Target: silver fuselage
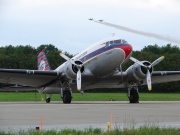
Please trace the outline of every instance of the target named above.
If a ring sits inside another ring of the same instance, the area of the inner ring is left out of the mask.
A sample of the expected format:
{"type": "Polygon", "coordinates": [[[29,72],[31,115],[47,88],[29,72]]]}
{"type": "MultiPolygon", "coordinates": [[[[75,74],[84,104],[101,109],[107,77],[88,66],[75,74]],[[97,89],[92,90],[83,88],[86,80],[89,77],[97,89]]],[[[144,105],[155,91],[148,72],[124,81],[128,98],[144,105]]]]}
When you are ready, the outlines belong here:
{"type": "MultiPolygon", "coordinates": [[[[89,85],[98,82],[99,84],[99,89],[101,86],[106,84],[101,84],[99,80],[105,78],[107,78],[115,74],[119,73],[120,65],[122,68],[129,59],[132,53],[132,46],[126,42],[124,43],[113,43],[108,45],[106,44],[112,42],[110,41],[122,40],[118,38],[113,37],[106,39],[96,43],[86,49],[72,58],[72,60],[81,60],[84,66],[84,72],[82,73],[82,89],[84,90],[93,88],[93,85],[89,85]],[[83,77],[89,75],[88,79],[85,78],[87,77],[83,77]]],[[[54,87],[46,87],[43,91],[43,93],[58,93],[60,92],[60,88],[54,87]]],[[[61,65],[55,70],[59,72],[59,73],[63,73],[66,74],[67,69],[66,65],[67,65],[69,61],[67,61],[61,65]]],[[[70,83],[73,90],[77,89],[76,88],[76,83],[70,83]]],[[[69,78],[69,80],[76,80],[75,75],[74,78],[69,78]]]]}

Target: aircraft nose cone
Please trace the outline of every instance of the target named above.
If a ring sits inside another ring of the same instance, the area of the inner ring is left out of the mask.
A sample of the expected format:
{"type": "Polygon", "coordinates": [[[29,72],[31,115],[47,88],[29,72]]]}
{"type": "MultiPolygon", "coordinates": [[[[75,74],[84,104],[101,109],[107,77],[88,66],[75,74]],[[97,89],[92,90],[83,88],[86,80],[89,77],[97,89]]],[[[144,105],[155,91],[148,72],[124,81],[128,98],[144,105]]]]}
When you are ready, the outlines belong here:
{"type": "Polygon", "coordinates": [[[131,54],[133,49],[131,45],[128,45],[120,47],[124,50],[126,56],[124,57],[126,58],[131,54]]]}

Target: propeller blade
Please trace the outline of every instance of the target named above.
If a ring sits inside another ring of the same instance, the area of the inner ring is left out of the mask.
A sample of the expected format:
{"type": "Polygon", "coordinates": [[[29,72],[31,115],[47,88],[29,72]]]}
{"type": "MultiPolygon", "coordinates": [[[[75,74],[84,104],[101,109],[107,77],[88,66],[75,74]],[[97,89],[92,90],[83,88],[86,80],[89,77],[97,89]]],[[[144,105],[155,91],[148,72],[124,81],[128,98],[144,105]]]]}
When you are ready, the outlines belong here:
{"type": "Polygon", "coordinates": [[[78,64],[74,63],[74,61],[72,61],[69,57],[62,53],[58,54],[66,60],[75,65],[76,65],[78,64]]]}
{"type": "Polygon", "coordinates": [[[132,57],[129,58],[134,62],[137,63],[142,66],[145,67],[147,67],[145,65],[136,59],[132,57]]]}
{"type": "Polygon", "coordinates": [[[79,69],[77,73],[77,81],[76,79],[77,83],[77,90],[80,91],[81,89],[81,70],[79,69]]]}
{"type": "Polygon", "coordinates": [[[62,53],[58,54],[66,60],[69,61],[71,59],[69,57],[62,53]]]}
{"type": "Polygon", "coordinates": [[[161,61],[166,57],[162,56],[161,57],[155,60],[151,65],[152,66],[154,66],[161,62],[161,61]]]}
{"type": "Polygon", "coordinates": [[[148,90],[151,91],[152,90],[151,81],[151,75],[148,69],[147,72],[147,80],[148,90]]]}
{"type": "Polygon", "coordinates": [[[123,81],[123,73],[121,63],[120,66],[120,70],[122,78],[122,83],[123,81]]]}

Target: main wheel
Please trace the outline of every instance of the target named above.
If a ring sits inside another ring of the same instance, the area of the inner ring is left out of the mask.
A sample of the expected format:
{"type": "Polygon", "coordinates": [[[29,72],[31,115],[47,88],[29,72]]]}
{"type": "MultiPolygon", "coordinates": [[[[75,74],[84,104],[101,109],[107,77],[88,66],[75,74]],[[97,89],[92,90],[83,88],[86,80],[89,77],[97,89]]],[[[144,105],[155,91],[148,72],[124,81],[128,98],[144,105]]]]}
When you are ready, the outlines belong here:
{"type": "Polygon", "coordinates": [[[63,103],[68,104],[72,103],[71,102],[72,96],[71,97],[71,92],[69,90],[65,90],[64,92],[63,90],[63,103]]]}
{"type": "Polygon", "coordinates": [[[139,103],[139,95],[136,89],[132,89],[130,93],[130,95],[129,99],[130,103],[139,103]]]}

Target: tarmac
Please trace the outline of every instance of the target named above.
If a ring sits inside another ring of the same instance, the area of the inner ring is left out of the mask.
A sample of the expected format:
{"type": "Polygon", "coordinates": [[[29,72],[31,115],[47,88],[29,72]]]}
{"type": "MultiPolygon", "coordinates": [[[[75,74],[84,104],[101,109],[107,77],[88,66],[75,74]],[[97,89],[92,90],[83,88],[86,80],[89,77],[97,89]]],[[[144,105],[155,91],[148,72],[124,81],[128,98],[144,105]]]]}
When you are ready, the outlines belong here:
{"type": "Polygon", "coordinates": [[[66,129],[74,129],[83,130],[89,128],[100,128],[107,131],[107,124],[108,122],[112,123],[112,128],[130,128],[134,127],[137,128],[141,126],[155,126],[172,127],[176,127],[180,128],[180,101],[142,101],[138,104],[129,104],[128,101],[104,101],[96,102],[78,101],[74,101],[70,104],[63,104],[61,100],[60,102],[52,102],[48,104],[43,102],[0,102],[0,131],[15,131],[33,129],[40,126],[40,118],[42,118],[42,130],[49,130],[53,129],[57,130],[66,129]]]}

